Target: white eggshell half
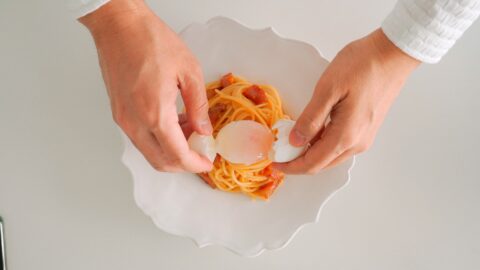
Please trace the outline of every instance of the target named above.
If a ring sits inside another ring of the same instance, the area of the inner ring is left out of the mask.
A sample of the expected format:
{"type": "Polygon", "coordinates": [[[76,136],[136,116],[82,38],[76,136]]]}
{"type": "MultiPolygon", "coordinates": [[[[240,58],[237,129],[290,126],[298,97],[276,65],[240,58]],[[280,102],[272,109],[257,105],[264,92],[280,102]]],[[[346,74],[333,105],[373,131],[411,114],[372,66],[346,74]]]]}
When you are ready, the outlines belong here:
{"type": "Polygon", "coordinates": [[[289,143],[289,135],[291,131],[295,124],[294,120],[280,119],[272,126],[272,130],[278,129],[277,136],[277,140],[273,143],[272,148],[269,153],[269,158],[274,162],[282,163],[291,161],[300,156],[305,150],[307,146],[298,147],[294,146],[289,143]]]}
{"type": "Polygon", "coordinates": [[[201,155],[206,157],[212,162],[213,162],[215,158],[217,153],[215,145],[215,141],[212,135],[203,135],[196,133],[198,132],[193,132],[190,136],[188,140],[188,144],[191,149],[201,155]]]}

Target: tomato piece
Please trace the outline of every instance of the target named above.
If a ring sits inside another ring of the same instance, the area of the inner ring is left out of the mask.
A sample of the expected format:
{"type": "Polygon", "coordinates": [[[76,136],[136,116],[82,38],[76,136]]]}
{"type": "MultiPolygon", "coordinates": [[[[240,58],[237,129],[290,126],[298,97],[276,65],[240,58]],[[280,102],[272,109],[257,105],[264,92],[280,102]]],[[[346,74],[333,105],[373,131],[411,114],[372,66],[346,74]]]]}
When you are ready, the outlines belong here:
{"type": "Polygon", "coordinates": [[[262,89],[257,85],[253,85],[247,88],[243,91],[243,95],[250,100],[256,105],[257,105],[268,102],[267,101],[267,97],[264,90],[262,89]]]}
{"type": "Polygon", "coordinates": [[[270,181],[254,192],[254,195],[263,199],[267,200],[274,192],[278,186],[282,183],[284,176],[283,172],[280,171],[273,168],[271,164],[262,170],[260,174],[269,177],[270,181]]]}
{"type": "Polygon", "coordinates": [[[216,94],[216,93],[215,89],[207,89],[206,91],[208,101],[209,100],[215,96],[216,94]]]}
{"type": "Polygon", "coordinates": [[[235,82],[235,79],[232,73],[225,74],[227,75],[222,76],[221,81],[221,87],[223,88],[227,87],[235,82]]]}
{"type": "Polygon", "coordinates": [[[263,169],[260,173],[260,175],[266,176],[269,177],[272,173],[273,169],[272,165],[269,165],[263,169]]]}
{"type": "Polygon", "coordinates": [[[279,170],[275,169],[272,168],[272,171],[270,175],[270,178],[280,183],[283,181],[285,175],[284,174],[284,173],[279,170]]]}
{"type": "Polygon", "coordinates": [[[208,174],[209,173],[198,173],[200,174],[196,174],[201,177],[203,181],[204,179],[204,182],[208,184],[211,188],[215,189],[216,187],[215,183],[211,180],[208,174]]]}
{"type": "Polygon", "coordinates": [[[282,181],[275,181],[273,180],[269,182],[261,187],[261,188],[254,192],[254,195],[265,200],[269,199],[269,198],[273,193],[274,192],[281,182],[282,181]]]}
{"type": "Polygon", "coordinates": [[[226,105],[222,103],[218,103],[213,106],[214,107],[209,108],[208,115],[209,113],[210,122],[211,120],[212,125],[215,125],[216,123],[222,116],[226,111],[227,109],[226,105]]]}

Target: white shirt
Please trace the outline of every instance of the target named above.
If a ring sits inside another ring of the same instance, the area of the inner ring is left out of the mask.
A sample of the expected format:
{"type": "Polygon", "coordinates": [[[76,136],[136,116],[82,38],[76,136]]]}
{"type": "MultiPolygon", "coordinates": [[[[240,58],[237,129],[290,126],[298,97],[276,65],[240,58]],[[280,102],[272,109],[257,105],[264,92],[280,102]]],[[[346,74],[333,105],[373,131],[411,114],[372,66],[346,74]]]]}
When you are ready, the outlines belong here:
{"type": "MultiPolygon", "coordinates": [[[[467,29],[478,17],[480,13],[480,0],[399,0],[391,12],[382,23],[382,29],[385,34],[396,46],[409,55],[425,63],[436,63],[442,58],[467,29]]],[[[95,10],[110,0],[69,0],[70,8],[77,19],[95,10]]]]}

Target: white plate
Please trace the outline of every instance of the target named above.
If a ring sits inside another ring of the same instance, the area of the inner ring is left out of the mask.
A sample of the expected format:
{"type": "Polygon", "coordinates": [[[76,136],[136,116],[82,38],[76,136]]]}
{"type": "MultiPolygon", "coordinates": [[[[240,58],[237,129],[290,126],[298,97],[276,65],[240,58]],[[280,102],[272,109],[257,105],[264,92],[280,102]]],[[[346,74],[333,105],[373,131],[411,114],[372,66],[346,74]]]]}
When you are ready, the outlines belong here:
{"type": "MultiPolygon", "coordinates": [[[[255,256],[267,249],[278,249],[284,247],[305,224],[317,222],[321,208],[332,195],[349,182],[349,171],[353,165],[353,159],[338,166],[314,176],[300,176],[288,175],[283,183],[268,202],[253,200],[243,195],[227,193],[212,189],[194,174],[174,174],[157,172],[148,164],[141,154],[124,134],[125,149],[122,160],[132,173],[134,185],[134,196],[137,204],[153,221],[159,228],[169,233],[191,238],[201,247],[214,244],[223,246],[234,252],[244,256],[255,256]]],[[[316,82],[328,63],[313,46],[306,43],[281,37],[271,28],[254,30],[228,18],[216,17],[203,24],[191,24],[180,35],[201,63],[206,81],[211,81],[228,72],[240,75],[254,82],[271,84],[277,88],[284,102],[285,110],[294,118],[298,116],[310,98],[316,82]]]]}

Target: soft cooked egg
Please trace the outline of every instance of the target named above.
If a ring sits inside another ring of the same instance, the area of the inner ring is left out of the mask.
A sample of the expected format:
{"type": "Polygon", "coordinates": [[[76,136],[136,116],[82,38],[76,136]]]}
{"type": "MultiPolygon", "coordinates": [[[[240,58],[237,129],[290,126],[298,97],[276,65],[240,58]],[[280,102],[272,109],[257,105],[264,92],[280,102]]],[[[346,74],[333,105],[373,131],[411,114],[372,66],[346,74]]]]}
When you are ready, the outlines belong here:
{"type": "Polygon", "coordinates": [[[291,120],[281,119],[276,122],[272,127],[272,130],[277,130],[276,137],[277,140],[274,142],[272,147],[269,153],[269,157],[272,161],[280,163],[289,161],[293,160],[301,155],[305,150],[307,146],[297,147],[294,146],[289,143],[289,135],[291,131],[295,124],[295,121],[291,120]]]}
{"type": "Polygon", "coordinates": [[[212,162],[213,162],[217,154],[215,146],[215,141],[212,135],[202,135],[196,132],[193,132],[190,136],[188,140],[188,144],[191,149],[201,155],[206,157],[212,162]]]}
{"type": "Polygon", "coordinates": [[[271,130],[259,123],[251,120],[242,120],[229,123],[220,130],[215,139],[211,136],[201,135],[194,131],[187,141],[191,149],[213,162],[217,153],[221,155],[226,160],[232,163],[249,165],[267,158],[267,157],[274,162],[287,162],[293,160],[301,155],[305,150],[307,146],[299,147],[295,147],[289,143],[289,135],[296,121],[291,120],[281,119],[276,122],[271,130]],[[275,137],[272,131],[276,131],[275,137]]]}
{"type": "Polygon", "coordinates": [[[272,132],[265,126],[257,122],[250,120],[241,120],[229,123],[220,130],[216,137],[216,150],[224,159],[232,163],[249,165],[267,158],[274,139],[272,132]]]}

